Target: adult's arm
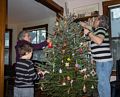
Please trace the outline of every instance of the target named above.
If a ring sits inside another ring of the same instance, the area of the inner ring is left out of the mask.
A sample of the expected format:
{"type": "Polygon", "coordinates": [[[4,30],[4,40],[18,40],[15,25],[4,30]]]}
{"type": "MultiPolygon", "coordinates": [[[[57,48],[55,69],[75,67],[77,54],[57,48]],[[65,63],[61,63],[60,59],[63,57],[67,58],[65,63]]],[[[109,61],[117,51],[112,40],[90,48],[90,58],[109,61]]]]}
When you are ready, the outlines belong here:
{"type": "Polygon", "coordinates": [[[100,34],[101,35],[95,35],[91,32],[89,32],[91,31],[85,28],[84,29],[84,33],[90,37],[91,41],[93,41],[99,45],[103,42],[104,38],[104,36],[100,34]]]}
{"type": "Polygon", "coordinates": [[[38,44],[32,44],[34,50],[38,50],[42,49],[42,48],[47,46],[49,44],[47,43],[49,42],[46,41],[42,42],[38,44]]]}

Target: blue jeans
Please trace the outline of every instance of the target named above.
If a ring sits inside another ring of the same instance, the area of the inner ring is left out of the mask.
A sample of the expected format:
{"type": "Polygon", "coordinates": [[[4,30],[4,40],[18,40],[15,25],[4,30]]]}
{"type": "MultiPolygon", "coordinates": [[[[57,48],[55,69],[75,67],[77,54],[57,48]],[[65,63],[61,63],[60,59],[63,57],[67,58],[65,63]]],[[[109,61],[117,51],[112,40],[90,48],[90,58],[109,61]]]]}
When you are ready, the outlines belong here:
{"type": "Polygon", "coordinates": [[[34,88],[20,88],[14,87],[14,97],[34,97],[34,88]]]}
{"type": "Polygon", "coordinates": [[[98,78],[98,92],[100,97],[111,97],[111,92],[110,81],[110,77],[112,70],[113,62],[111,61],[107,61],[109,62],[96,62],[96,71],[98,78]]]}

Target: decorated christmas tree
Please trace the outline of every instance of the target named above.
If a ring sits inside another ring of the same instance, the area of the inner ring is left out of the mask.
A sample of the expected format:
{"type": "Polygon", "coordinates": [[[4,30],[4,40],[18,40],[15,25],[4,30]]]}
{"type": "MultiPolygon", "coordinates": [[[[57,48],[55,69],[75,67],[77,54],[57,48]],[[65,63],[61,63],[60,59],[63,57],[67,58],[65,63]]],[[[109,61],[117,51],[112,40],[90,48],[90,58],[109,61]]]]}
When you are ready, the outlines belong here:
{"type": "Polygon", "coordinates": [[[58,18],[55,24],[54,31],[50,36],[52,40],[52,45],[51,43],[47,46],[49,47],[44,49],[44,50],[46,54],[46,61],[48,74],[45,74],[44,79],[39,81],[39,86],[43,92],[44,91],[51,97],[84,97],[82,96],[93,97],[91,96],[96,89],[96,82],[97,84],[96,78],[95,67],[90,61],[89,44],[88,40],[85,36],[82,31],[83,28],[80,26],[79,22],[74,22],[75,16],[73,15],[71,15],[67,17],[62,17],[58,18]]]}

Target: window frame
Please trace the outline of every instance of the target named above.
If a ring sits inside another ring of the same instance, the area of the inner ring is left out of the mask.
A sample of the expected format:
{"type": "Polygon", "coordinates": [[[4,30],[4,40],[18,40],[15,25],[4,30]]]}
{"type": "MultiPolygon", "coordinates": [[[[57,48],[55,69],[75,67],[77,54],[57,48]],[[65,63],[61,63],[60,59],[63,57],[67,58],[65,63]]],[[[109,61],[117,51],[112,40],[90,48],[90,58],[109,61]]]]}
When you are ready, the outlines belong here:
{"type": "Polygon", "coordinates": [[[46,31],[46,40],[48,36],[48,24],[43,24],[45,25],[40,25],[28,27],[24,27],[23,30],[32,30],[41,28],[45,27],[46,31]]]}
{"type": "MultiPolygon", "coordinates": [[[[48,37],[48,24],[43,24],[45,25],[40,25],[29,27],[28,27],[23,28],[23,30],[28,31],[28,32],[34,30],[40,29],[41,28],[45,28],[46,30],[46,41],[48,37]]],[[[33,58],[32,60],[38,60],[38,57],[37,59],[35,58],[36,59],[33,58]]],[[[36,52],[34,51],[39,51],[37,50],[33,51],[36,52]]],[[[37,42],[36,44],[38,44],[37,42]]],[[[39,61],[41,61],[40,59],[39,61]]],[[[41,50],[42,50],[42,49],[41,48],[41,50]]],[[[35,54],[36,53],[34,53],[34,54],[35,54]]],[[[33,54],[33,56],[34,56],[34,55],[33,54]]]]}
{"type": "MultiPolygon", "coordinates": [[[[9,65],[7,66],[12,65],[12,34],[13,30],[11,29],[6,29],[5,32],[6,34],[8,31],[9,35],[9,47],[6,48],[4,45],[4,50],[7,49],[9,49],[9,57],[8,62],[9,60],[8,64],[4,64],[5,65],[9,65]]],[[[5,59],[4,62],[5,63],[5,59]]],[[[5,57],[5,56],[4,55],[4,57],[5,57]]]]}

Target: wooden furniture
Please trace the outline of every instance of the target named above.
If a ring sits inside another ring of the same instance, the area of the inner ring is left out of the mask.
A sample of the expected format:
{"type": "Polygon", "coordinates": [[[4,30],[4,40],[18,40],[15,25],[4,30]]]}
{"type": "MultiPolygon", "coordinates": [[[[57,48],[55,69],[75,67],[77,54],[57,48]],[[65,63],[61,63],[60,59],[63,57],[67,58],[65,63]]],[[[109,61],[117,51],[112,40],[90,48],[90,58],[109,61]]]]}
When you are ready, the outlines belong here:
{"type": "Polygon", "coordinates": [[[74,22],[85,21],[86,21],[90,18],[99,16],[97,15],[91,15],[93,16],[88,16],[80,18],[75,19],[74,22]]]}
{"type": "Polygon", "coordinates": [[[6,76],[4,78],[4,97],[13,97],[14,87],[14,77],[6,76]]]}
{"type": "Polygon", "coordinates": [[[116,81],[112,81],[111,84],[111,95],[112,93],[111,97],[120,97],[120,91],[119,93],[120,89],[120,59],[116,61],[116,81]]]}

